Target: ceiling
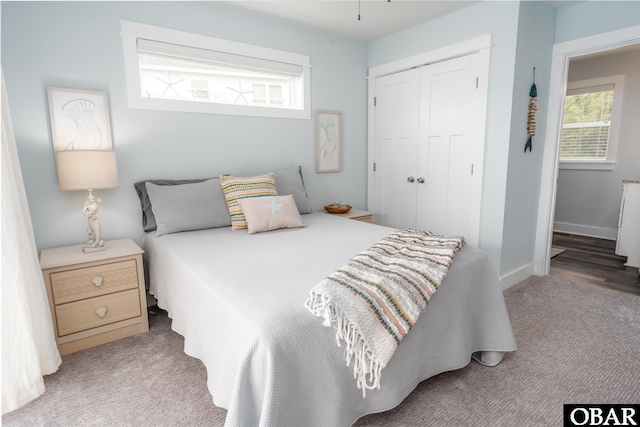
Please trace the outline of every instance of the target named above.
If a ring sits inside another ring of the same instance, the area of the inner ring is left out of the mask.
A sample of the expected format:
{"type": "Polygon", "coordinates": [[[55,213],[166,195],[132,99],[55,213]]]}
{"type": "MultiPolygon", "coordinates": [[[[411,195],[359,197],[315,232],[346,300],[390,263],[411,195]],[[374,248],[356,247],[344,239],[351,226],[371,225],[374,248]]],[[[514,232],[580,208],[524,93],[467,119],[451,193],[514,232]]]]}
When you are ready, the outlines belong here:
{"type": "MultiPolygon", "coordinates": [[[[226,0],[215,4],[223,4],[234,9],[269,17],[318,30],[326,33],[367,42],[375,40],[414,26],[446,15],[476,4],[481,1],[391,0],[304,0],[274,1],[268,0],[248,1],[226,0]]],[[[580,1],[559,0],[543,2],[557,9],[574,4],[580,1]]]]}

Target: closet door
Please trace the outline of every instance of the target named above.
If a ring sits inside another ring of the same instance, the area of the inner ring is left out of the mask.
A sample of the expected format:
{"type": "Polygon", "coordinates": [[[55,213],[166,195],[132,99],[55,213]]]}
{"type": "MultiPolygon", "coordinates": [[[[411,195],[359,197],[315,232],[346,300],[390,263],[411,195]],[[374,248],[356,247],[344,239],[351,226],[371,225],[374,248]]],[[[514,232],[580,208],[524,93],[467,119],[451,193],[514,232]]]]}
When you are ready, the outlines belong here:
{"type": "Polygon", "coordinates": [[[376,79],[375,92],[374,180],[373,203],[376,223],[398,228],[413,227],[443,234],[464,236],[470,245],[478,246],[482,192],[482,179],[488,72],[488,60],[477,53],[416,68],[376,79]]]}
{"type": "Polygon", "coordinates": [[[482,162],[483,150],[483,138],[478,138],[476,128],[481,93],[476,87],[475,54],[422,67],[420,71],[420,110],[417,192],[417,228],[433,231],[441,234],[465,236],[470,244],[477,245],[477,232],[480,214],[479,196],[474,195],[474,189],[481,188],[480,170],[475,170],[482,162]],[[480,186],[473,184],[479,179],[480,186]]]}
{"type": "Polygon", "coordinates": [[[375,149],[376,169],[374,173],[376,206],[375,211],[376,223],[399,228],[416,226],[416,191],[418,144],[420,88],[420,70],[413,69],[376,79],[376,105],[375,116],[376,124],[375,149]]]}

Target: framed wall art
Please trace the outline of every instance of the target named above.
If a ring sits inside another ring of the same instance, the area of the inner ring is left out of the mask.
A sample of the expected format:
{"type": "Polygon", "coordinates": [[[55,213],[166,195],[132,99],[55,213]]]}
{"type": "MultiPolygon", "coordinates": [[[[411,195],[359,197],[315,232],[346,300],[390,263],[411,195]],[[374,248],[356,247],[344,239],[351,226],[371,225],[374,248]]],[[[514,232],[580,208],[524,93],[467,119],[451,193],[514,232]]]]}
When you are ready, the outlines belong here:
{"type": "Polygon", "coordinates": [[[315,114],[315,138],[316,150],[315,154],[316,158],[316,172],[337,172],[342,170],[342,113],[338,112],[317,110],[315,114]]]}
{"type": "Polygon", "coordinates": [[[71,150],[112,150],[112,145],[108,101],[107,92],[52,87],[48,87],[47,90],[51,128],[54,151],[71,150]]]}

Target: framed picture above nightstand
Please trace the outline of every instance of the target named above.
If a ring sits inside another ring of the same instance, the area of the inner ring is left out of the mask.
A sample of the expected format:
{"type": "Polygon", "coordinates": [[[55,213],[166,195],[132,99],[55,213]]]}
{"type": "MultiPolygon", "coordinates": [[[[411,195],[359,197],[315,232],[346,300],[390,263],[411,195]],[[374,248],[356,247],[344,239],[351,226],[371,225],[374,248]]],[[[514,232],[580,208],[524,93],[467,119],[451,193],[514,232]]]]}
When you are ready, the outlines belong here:
{"type": "Polygon", "coordinates": [[[47,249],[43,250],[40,255],[40,263],[43,274],[52,314],[55,335],[59,350],[62,355],[103,344],[133,335],[149,331],[142,257],[143,250],[131,239],[119,239],[105,242],[106,250],[98,252],[84,253],[81,245],[47,249]]]}

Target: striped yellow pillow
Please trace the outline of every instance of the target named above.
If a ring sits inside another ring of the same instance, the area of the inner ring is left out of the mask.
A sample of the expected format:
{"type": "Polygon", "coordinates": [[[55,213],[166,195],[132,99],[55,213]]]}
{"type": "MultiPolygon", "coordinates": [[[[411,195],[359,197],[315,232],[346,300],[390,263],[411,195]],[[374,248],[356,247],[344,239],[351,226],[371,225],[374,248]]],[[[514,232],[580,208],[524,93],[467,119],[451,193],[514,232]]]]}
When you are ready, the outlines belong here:
{"type": "Polygon", "coordinates": [[[231,220],[232,229],[247,229],[247,223],[244,215],[237,201],[244,198],[251,198],[267,196],[277,196],[273,172],[265,175],[244,177],[239,177],[228,175],[220,176],[220,183],[225,196],[231,220]]]}

